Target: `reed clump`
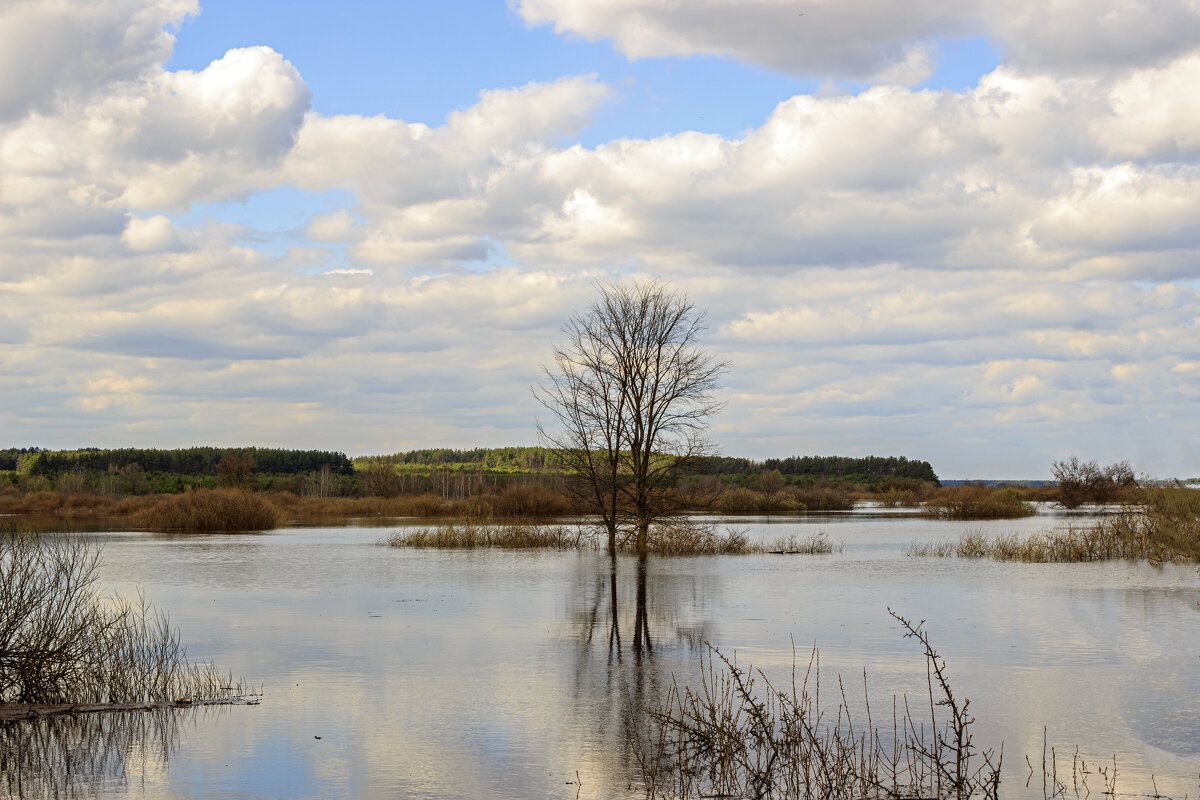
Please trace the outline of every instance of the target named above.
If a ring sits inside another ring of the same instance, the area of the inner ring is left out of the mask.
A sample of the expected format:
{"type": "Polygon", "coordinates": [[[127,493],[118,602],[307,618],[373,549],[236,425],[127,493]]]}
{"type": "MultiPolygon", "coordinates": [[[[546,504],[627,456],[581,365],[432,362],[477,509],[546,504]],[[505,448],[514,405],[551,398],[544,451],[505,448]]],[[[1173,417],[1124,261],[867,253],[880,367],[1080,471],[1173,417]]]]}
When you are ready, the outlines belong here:
{"type": "Polygon", "coordinates": [[[162,498],[154,505],[132,516],[134,524],[153,530],[166,531],[242,532],[267,530],[279,527],[284,520],[280,510],[258,493],[239,489],[199,489],[162,498]]]}
{"type": "Polygon", "coordinates": [[[850,707],[840,675],[836,683],[840,701],[832,710],[823,705],[819,653],[814,647],[806,669],[799,672],[793,655],[792,679],[789,686],[777,686],[763,673],[709,646],[702,656],[702,676],[699,688],[671,686],[663,703],[635,711],[632,741],[648,798],[737,797],[846,800],[870,798],[997,798],[1002,756],[975,746],[968,700],[957,697],[949,685],[946,664],[931,645],[924,630],[892,612],[906,632],[923,646],[928,667],[928,707],[911,714],[908,699],[893,703],[891,722],[880,728],[873,717],[864,676],[864,707],[856,712],[850,707]]]}
{"type": "Polygon", "coordinates": [[[1009,519],[1031,516],[1036,513],[1035,507],[1024,499],[1020,491],[1012,487],[1000,489],[983,486],[961,486],[940,489],[924,503],[924,513],[932,518],[958,520],[1009,519]]]}
{"type": "Polygon", "coordinates": [[[1114,520],[1106,520],[1097,525],[1044,531],[1028,535],[1014,534],[999,534],[990,536],[978,531],[969,531],[956,540],[946,540],[934,543],[912,543],[904,553],[911,556],[975,558],[988,558],[999,561],[1038,563],[1076,563],[1109,560],[1123,558],[1135,559],[1148,557],[1150,552],[1143,537],[1127,537],[1114,520]]]}
{"type": "Polygon", "coordinates": [[[0,703],[124,703],[172,700],[181,697],[197,700],[225,698],[238,688],[211,664],[190,664],[178,635],[164,614],[154,611],[142,597],[136,603],[101,592],[97,584],[101,560],[100,549],[80,538],[11,533],[0,535],[0,703]]]}
{"type": "Polygon", "coordinates": [[[835,543],[824,530],[817,533],[802,537],[797,534],[793,534],[775,539],[772,543],[765,545],[766,551],[773,554],[802,554],[815,555],[830,554],[835,552],[840,553],[844,551],[844,542],[835,543]]]}
{"type": "Polygon", "coordinates": [[[588,546],[585,540],[586,534],[579,529],[557,526],[530,524],[511,524],[497,525],[464,523],[397,531],[382,540],[383,544],[394,547],[434,548],[443,549],[475,549],[490,548],[513,549],[571,549],[588,546]]]}
{"type": "MultiPolygon", "coordinates": [[[[648,551],[657,555],[670,556],[705,555],[743,555],[763,552],[763,547],[751,541],[745,531],[728,528],[721,530],[716,525],[698,523],[687,520],[678,520],[654,526],[648,539],[648,551]]],[[[635,549],[631,540],[626,540],[620,549],[632,553],[635,549]]]]}
{"type": "Polygon", "coordinates": [[[1167,488],[1140,491],[1141,505],[1125,507],[1117,513],[1100,519],[1093,525],[1043,531],[1031,534],[998,534],[990,536],[978,531],[969,531],[957,539],[930,543],[913,543],[905,551],[907,555],[920,556],[976,558],[1037,563],[1076,563],[1119,559],[1148,560],[1154,563],[1200,561],[1200,492],[1186,489],[1167,488]]]}

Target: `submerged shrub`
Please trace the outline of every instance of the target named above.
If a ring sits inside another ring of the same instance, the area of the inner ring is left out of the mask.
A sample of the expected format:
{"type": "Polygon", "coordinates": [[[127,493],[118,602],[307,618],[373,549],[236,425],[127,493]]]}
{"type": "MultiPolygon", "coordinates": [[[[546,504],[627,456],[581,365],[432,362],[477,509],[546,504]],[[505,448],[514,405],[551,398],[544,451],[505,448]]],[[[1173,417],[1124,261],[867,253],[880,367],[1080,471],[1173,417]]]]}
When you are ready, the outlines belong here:
{"type": "Polygon", "coordinates": [[[15,533],[0,535],[0,702],[63,703],[102,703],[168,701],[181,696],[198,700],[219,697],[230,682],[210,665],[190,665],[176,632],[163,614],[155,612],[144,600],[134,603],[102,593],[96,584],[101,563],[99,548],[79,538],[15,533]]]}
{"type": "Polygon", "coordinates": [[[962,520],[1007,519],[1031,516],[1036,513],[1035,507],[1024,499],[1020,491],[1013,488],[996,489],[984,486],[961,486],[941,490],[925,503],[924,512],[933,518],[962,520]]]}
{"type": "Polygon", "coordinates": [[[1003,754],[974,746],[970,700],[955,695],[949,684],[946,662],[933,648],[924,629],[891,612],[908,636],[923,647],[927,665],[927,705],[913,707],[892,697],[893,719],[881,725],[873,718],[869,698],[861,710],[851,708],[839,675],[840,701],[834,709],[823,705],[829,694],[820,692],[820,658],[814,647],[806,670],[793,659],[790,684],[773,684],[764,672],[726,656],[709,644],[701,653],[700,686],[680,686],[673,681],[662,702],[635,709],[629,735],[648,798],[782,798],[836,800],[862,800],[866,798],[997,798],[1003,754]]]}
{"type": "Polygon", "coordinates": [[[279,509],[260,494],[237,489],[200,489],[161,499],[157,504],[134,515],[133,521],[137,524],[153,530],[166,531],[199,531],[232,532],[268,530],[279,526],[282,522],[282,515],[279,509]]]}

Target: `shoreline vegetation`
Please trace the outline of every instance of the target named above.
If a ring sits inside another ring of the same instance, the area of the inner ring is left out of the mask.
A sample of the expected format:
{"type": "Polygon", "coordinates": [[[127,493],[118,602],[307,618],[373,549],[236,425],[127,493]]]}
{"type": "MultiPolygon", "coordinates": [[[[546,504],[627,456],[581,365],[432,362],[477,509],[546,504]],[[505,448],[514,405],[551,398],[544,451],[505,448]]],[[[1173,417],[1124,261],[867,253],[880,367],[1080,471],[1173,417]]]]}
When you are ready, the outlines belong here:
{"type": "Polygon", "coordinates": [[[157,611],[141,596],[135,603],[102,590],[98,585],[101,562],[100,546],[69,535],[39,535],[0,532],[0,720],[33,718],[59,713],[79,713],[106,710],[139,710],[158,707],[250,702],[242,686],[211,663],[191,663],[176,631],[164,613],[157,611]]]}
{"type": "Polygon", "coordinates": [[[1033,563],[1077,563],[1121,559],[1146,560],[1153,564],[1200,562],[1200,493],[1192,488],[1143,488],[1137,495],[1137,503],[1127,505],[1090,525],[1026,534],[985,534],[979,531],[968,531],[955,540],[911,543],[905,550],[905,555],[921,557],[989,558],[994,560],[1033,563]]]}

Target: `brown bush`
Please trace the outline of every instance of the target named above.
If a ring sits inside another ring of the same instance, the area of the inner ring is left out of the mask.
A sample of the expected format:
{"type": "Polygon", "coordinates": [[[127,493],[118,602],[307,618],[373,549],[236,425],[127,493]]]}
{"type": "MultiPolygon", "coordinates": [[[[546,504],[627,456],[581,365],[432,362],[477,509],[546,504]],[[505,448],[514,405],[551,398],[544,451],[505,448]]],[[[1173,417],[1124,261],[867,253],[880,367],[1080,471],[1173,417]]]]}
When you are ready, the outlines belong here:
{"type": "Polygon", "coordinates": [[[278,527],[283,523],[280,509],[266,500],[259,494],[238,489],[199,489],[182,494],[165,497],[152,506],[134,515],[133,523],[150,529],[162,531],[219,531],[232,532],[266,530],[278,527]]]}
{"type": "Polygon", "coordinates": [[[517,518],[528,518],[563,515],[572,512],[571,504],[564,496],[542,485],[530,484],[516,484],[505,488],[500,494],[489,497],[492,512],[496,517],[517,518]]]}
{"type": "Polygon", "coordinates": [[[809,511],[845,511],[852,510],[854,506],[854,497],[848,489],[834,486],[813,486],[811,487],[789,487],[786,491],[790,494],[809,511]]]}
{"type": "Polygon", "coordinates": [[[1037,512],[1034,506],[1024,500],[1022,494],[1014,488],[998,489],[986,486],[960,486],[940,489],[926,502],[924,510],[927,515],[940,519],[970,520],[991,519],[1007,519],[1031,516],[1037,512]]]}

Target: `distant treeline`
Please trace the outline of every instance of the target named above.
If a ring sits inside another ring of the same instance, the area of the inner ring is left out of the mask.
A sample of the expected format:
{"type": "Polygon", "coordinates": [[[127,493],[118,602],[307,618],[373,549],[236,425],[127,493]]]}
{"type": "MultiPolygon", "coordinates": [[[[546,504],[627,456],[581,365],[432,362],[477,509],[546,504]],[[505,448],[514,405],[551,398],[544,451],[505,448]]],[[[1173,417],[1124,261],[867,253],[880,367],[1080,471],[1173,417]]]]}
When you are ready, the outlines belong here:
{"type": "Polygon", "coordinates": [[[397,465],[411,465],[429,467],[448,467],[452,466],[471,467],[502,471],[527,471],[560,470],[564,468],[564,463],[558,452],[550,448],[528,446],[514,447],[458,449],[444,448],[405,451],[389,455],[373,456],[356,459],[357,463],[383,463],[397,465]]]}
{"type": "Polygon", "coordinates": [[[94,448],[54,451],[31,448],[0,450],[0,470],[14,470],[25,474],[49,477],[72,471],[95,472],[127,469],[134,466],[147,473],[169,473],[183,475],[216,475],[220,464],[228,457],[251,458],[255,472],[270,474],[290,474],[316,472],[327,466],[333,474],[351,475],[355,471],[352,461],[342,452],[247,447],[239,448],[194,447],[174,450],[137,448],[103,449],[94,448]]]}
{"type": "MultiPolygon", "coordinates": [[[[179,449],[142,448],[55,450],[28,448],[0,450],[0,472],[7,472],[8,483],[22,490],[89,491],[112,495],[183,492],[189,489],[225,485],[326,496],[376,494],[386,496],[430,493],[449,498],[464,498],[501,491],[513,485],[540,485],[558,491],[571,480],[559,451],[530,446],[462,449],[445,448],[416,450],[350,459],[342,452],[249,447],[239,448],[199,447],[179,449]]],[[[928,462],[899,457],[796,456],[759,462],[743,458],[714,456],[698,462],[676,487],[720,491],[721,484],[758,490],[766,473],[779,473],[774,479],[790,486],[837,485],[875,489],[888,480],[900,479],[938,484],[938,478],[928,462]]]]}
{"type": "MultiPolygon", "coordinates": [[[[698,461],[691,473],[695,477],[715,476],[729,483],[743,484],[754,480],[765,471],[778,470],[788,483],[810,483],[823,479],[839,482],[875,485],[887,478],[904,478],[938,484],[938,477],[929,463],[900,456],[879,457],[796,456],[759,462],[744,458],[716,456],[698,461]]],[[[361,467],[373,463],[391,464],[403,471],[413,470],[426,473],[439,469],[475,472],[553,472],[565,469],[564,461],[555,450],[541,447],[502,447],[463,449],[426,449],[401,452],[389,455],[359,458],[354,461],[361,467]]]]}

